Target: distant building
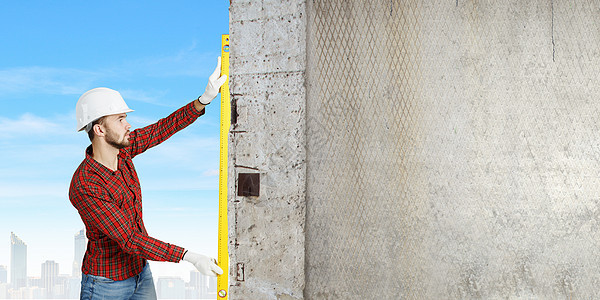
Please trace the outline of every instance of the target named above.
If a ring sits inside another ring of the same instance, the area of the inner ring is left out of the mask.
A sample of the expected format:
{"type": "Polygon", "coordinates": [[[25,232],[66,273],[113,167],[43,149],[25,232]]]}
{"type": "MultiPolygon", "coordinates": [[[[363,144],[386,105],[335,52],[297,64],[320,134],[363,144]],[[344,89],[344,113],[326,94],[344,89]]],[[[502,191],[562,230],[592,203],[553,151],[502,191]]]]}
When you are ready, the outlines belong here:
{"type": "Polygon", "coordinates": [[[45,289],[35,286],[31,287],[23,287],[17,290],[10,289],[9,293],[9,297],[13,299],[44,299],[48,298],[47,294],[45,289]]]}
{"type": "Polygon", "coordinates": [[[30,287],[36,287],[40,288],[44,285],[42,285],[42,281],[41,277],[28,277],[27,280],[27,286],[30,287]]]}
{"type": "Polygon", "coordinates": [[[207,295],[208,285],[208,277],[202,274],[197,271],[190,271],[190,280],[187,287],[186,294],[186,298],[190,299],[203,298],[207,295]]]}
{"type": "Polygon", "coordinates": [[[74,237],[74,258],[72,272],[72,276],[77,277],[81,277],[81,268],[84,255],[86,250],[86,246],[87,240],[82,228],[74,237]]]}
{"type": "Polygon", "coordinates": [[[159,277],[157,283],[157,297],[164,299],[185,299],[186,293],[185,283],[182,278],[176,277],[159,277]]]}
{"type": "Polygon", "coordinates": [[[68,288],[66,289],[65,298],[72,299],[79,299],[81,287],[81,282],[80,278],[76,277],[70,277],[69,279],[68,277],[68,281],[66,284],[68,288]]]}
{"type": "Polygon", "coordinates": [[[190,271],[190,278],[189,287],[190,287],[198,291],[201,296],[205,295],[207,292],[208,287],[207,282],[207,276],[204,275],[197,271],[190,271]]]}
{"type": "Polygon", "coordinates": [[[10,264],[11,285],[13,289],[18,289],[27,286],[27,245],[18,237],[11,231],[11,266],[10,264]]]}
{"type": "Polygon", "coordinates": [[[46,262],[41,265],[41,279],[42,283],[41,287],[46,290],[48,296],[54,295],[54,288],[57,282],[59,270],[59,264],[51,260],[47,260],[46,262]]]}
{"type": "Polygon", "coordinates": [[[205,297],[199,293],[199,291],[189,286],[187,286],[185,290],[185,299],[202,299],[205,297]]]}
{"type": "Polygon", "coordinates": [[[6,283],[0,283],[0,299],[7,299],[8,297],[8,284],[6,283]]]}
{"type": "Polygon", "coordinates": [[[9,282],[8,281],[7,272],[7,267],[2,265],[0,265],[0,284],[9,282]]]}
{"type": "Polygon", "coordinates": [[[59,298],[64,299],[62,298],[73,299],[79,299],[78,294],[72,297],[68,296],[70,295],[71,285],[72,279],[79,281],[79,278],[75,278],[69,275],[65,274],[59,274],[55,281],[54,285],[52,289],[52,297],[56,299],[59,298]]]}
{"type": "Polygon", "coordinates": [[[215,277],[208,277],[208,295],[212,295],[217,293],[217,278],[215,277]]]}

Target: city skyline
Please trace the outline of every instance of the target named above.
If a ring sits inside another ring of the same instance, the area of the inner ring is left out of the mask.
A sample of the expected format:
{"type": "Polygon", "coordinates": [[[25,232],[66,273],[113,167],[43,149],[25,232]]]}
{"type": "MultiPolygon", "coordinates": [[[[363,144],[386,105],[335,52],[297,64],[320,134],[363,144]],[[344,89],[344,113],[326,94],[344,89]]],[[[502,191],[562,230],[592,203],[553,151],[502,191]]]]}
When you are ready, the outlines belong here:
{"type": "MultiPolygon", "coordinates": [[[[59,273],[60,264],[53,260],[47,260],[40,264],[40,276],[32,276],[23,271],[29,263],[27,259],[28,244],[16,234],[11,231],[11,259],[13,253],[15,258],[11,260],[11,266],[0,265],[0,299],[12,299],[16,298],[23,299],[42,298],[51,299],[56,297],[61,298],[70,298],[74,299],[78,297],[80,288],[81,270],[77,272],[73,269],[73,274],[59,273]],[[11,274],[9,279],[7,273],[11,274]]],[[[179,276],[162,276],[153,271],[155,284],[159,298],[178,299],[188,299],[211,298],[216,295],[216,278],[208,277],[194,270],[189,272],[188,280],[179,276]]],[[[83,228],[73,235],[73,258],[72,267],[81,266],[80,259],[84,257],[80,250],[86,250],[82,246],[86,241],[83,228]]]]}
{"type": "Polygon", "coordinates": [[[13,286],[18,289],[18,288],[27,286],[27,245],[17,236],[12,232],[10,238],[11,244],[11,260],[9,268],[10,275],[10,279],[9,283],[13,286]]]}
{"type": "Polygon", "coordinates": [[[74,254],[72,270],[72,276],[75,276],[81,273],[82,262],[87,247],[87,239],[85,235],[85,230],[81,229],[76,235],[75,233],[74,242],[74,254]]]}
{"type": "MultiPolygon", "coordinates": [[[[9,248],[13,248],[12,241],[13,237],[25,247],[25,257],[27,268],[27,277],[41,277],[42,273],[39,266],[47,261],[55,261],[59,266],[58,272],[60,275],[81,276],[81,265],[87,244],[87,240],[84,229],[81,229],[71,236],[73,239],[73,250],[66,252],[65,257],[71,257],[72,261],[59,261],[50,257],[45,258],[42,260],[37,260],[33,263],[29,257],[28,252],[31,250],[26,241],[20,238],[18,234],[11,232],[10,240],[11,242],[9,248]]],[[[180,277],[188,280],[189,273],[196,270],[192,265],[182,261],[179,263],[149,261],[153,274],[158,274],[164,277],[180,277]],[[168,266],[175,265],[186,266],[185,270],[176,272],[163,272],[161,266],[168,266]]],[[[5,259],[4,262],[0,262],[0,267],[4,265],[7,269],[9,282],[10,284],[11,280],[10,276],[12,263],[5,259]]]]}

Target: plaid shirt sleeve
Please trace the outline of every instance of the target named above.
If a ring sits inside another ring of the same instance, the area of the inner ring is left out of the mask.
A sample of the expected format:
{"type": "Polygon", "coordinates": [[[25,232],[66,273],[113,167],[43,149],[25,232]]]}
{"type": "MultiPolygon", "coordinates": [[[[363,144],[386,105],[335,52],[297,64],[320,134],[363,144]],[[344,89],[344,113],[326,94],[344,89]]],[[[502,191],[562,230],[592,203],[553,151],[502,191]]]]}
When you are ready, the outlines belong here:
{"type": "Polygon", "coordinates": [[[111,240],[117,243],[123,251],[130,254],[134,254],[149,260],[179,262],[182,258],[184,249],[178,246],[172,245],[161,241],[142,233],[137,227],[135,221],[130,219],[119,207],[110,201],[111,197],[105,187],[100,186],[94,183],[80,184],[73,187],[70,192],[73,204],[76,208],[86,226],[92,226],[96,228],[111,240]]]}
{"type": "Polygon", "coordinates": [[[192,100],[192,102],[177,110],[167,117],[162,119],[155,123],[145,127],[137,129],[131,132],[130,136],[131,146],[129,149],[131,157],[135,157],[137,155],[142,153],[148,149],[157,145],[169,138],[175,133],[181,130],[191,124],[199,117],[205,113],[205,110],[197,111],[192,100]]]}

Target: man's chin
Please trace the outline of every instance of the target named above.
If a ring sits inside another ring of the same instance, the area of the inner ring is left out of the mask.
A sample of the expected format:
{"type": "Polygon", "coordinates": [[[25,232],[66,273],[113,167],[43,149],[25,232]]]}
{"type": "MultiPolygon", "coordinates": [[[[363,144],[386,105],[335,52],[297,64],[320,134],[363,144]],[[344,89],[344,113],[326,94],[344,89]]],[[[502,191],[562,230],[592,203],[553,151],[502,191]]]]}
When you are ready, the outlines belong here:
{"type": "Polygon", "coordinates": [[[109,142],[111,141],[107,142],[112,146],[117,149],[122,149],[131,146],[131,143],[127,140],[117,143],[115,142],[109,142]]]}

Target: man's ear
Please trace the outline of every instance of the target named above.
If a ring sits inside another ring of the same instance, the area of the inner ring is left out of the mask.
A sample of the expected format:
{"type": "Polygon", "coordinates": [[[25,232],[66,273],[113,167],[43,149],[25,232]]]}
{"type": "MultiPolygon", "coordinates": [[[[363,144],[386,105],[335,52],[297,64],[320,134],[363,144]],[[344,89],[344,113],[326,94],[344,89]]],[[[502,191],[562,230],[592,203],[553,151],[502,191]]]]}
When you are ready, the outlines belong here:
{"type": "Polygon", "coordinates": [[[92,130],[94,130],[95,135],[100,137],[105,135],[105,133],[104,129],[101,124],[95,124],[92,128],[92,130]]]}

